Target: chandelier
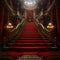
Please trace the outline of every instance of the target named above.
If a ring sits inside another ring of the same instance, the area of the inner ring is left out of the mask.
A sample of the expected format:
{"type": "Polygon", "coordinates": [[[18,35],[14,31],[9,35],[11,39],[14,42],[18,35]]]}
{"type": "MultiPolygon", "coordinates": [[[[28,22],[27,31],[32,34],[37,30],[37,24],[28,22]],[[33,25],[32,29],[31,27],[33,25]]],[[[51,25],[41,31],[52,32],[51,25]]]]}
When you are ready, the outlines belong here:
{"type": "Polygon", "coordinates": [[[35,0],[24,0],[23,3],[23,7],[26,9],[35,9],[37,6],[37,1],[35,0]]]}

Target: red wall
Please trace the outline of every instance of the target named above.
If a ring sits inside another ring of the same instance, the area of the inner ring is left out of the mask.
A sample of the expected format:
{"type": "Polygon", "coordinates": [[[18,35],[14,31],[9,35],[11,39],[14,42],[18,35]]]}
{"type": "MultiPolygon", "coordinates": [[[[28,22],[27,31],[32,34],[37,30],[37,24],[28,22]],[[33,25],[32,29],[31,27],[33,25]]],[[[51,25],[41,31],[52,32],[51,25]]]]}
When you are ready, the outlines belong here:
{"type": "Polygon", "coordinates": [[[33,21],[33,11],[32,10],[28,10],[26,11],[27,15],[27,20],[31,17],[33,21]]]}
{"type": "Polygon", "coordinates": [[[4,7],[0,6],[0,39],[1,41],[2,33],[3,24],[4,18],[4,7]]]}
{"type": "Polygon", "coordinates": [[[13,3],[16,4],[17,0],[12,0],[13,3]]]}
{"type": "MultiPolygon", "coordinates": [[[[56,11],[57,23],[58,30],[59,40],[60,40],[60,5],[59,0],[57,0],[56,3],[56,11]]],[[[60,41],[59,41],[59,42],[60,42],[60,41]]]]}

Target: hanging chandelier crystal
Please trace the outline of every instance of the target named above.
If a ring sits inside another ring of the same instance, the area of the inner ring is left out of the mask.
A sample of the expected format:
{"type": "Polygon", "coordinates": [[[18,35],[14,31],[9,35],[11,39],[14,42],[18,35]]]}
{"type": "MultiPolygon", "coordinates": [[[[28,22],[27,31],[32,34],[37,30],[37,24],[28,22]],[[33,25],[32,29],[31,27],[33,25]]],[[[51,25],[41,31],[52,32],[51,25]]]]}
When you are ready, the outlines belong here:
{"type": "Polygon", "coordinates": [[[26,6],[31,7],[35,5],[36,3],[36,1],[34,0],[25,0],[24,3],[26,6]]]}
{"type": "Polygon", "coordinates": [[[35,0],[24,0],[23,3],[24,8],[29,9],[35,9],[37,6],[37,1],[35,0]]]}

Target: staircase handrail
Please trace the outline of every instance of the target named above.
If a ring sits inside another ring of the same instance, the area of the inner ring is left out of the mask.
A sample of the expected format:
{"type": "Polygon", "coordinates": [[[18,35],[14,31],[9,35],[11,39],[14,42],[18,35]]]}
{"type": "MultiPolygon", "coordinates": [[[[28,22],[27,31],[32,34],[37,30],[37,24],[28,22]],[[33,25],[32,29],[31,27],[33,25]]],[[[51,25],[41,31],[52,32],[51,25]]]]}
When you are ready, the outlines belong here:
{"type": "Polygon", "coordinates": [[[39,25],[44,29],[42,30],[47,30],[45,31],[50,32],[43,24],[38,21],[38,19],[34,20],[36,21],[38,25],[39,25]]]}
{"type": "Polygon", "coordinates": [[[48,32],[51,32],[45,27],[44,27],[42,23],[39,23],[39,24],[42,28],[48,32]]]}
{"type": "Polygon", "coordinates": [[[46,39],[51,40],[52,36],[51,35],[51,31],[46,28],[43,24],[38,21],[38,18],[37,20],[36,18],[35,23],[39,31],[44,37],[44,38],[48,38],[46,39]]]}
{"type": "Polygon", "coordinates": [[[15,31],[20,25],[24,23],[24,19],[18,24],[17,25],[14,29],[13,29],[9,32],[11,32],[15,31]]]}

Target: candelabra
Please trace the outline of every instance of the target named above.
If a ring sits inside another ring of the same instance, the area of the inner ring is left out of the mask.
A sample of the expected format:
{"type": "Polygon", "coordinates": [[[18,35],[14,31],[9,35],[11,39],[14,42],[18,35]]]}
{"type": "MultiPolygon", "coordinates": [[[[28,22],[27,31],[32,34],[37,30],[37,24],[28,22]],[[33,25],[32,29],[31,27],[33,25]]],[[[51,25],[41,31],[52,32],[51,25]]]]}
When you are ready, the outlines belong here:
{"type": "Polygon", "coordinates": [[[7,23],[9,24],[5,27],[9,30],[13,29],[13,27],[12,23],[7,23]]]}
{"type": "Polygon", "coordinates": [[[54,28],[54,25],[52,23],[48,23],[47,27],[51,32],[54,28]]]}

